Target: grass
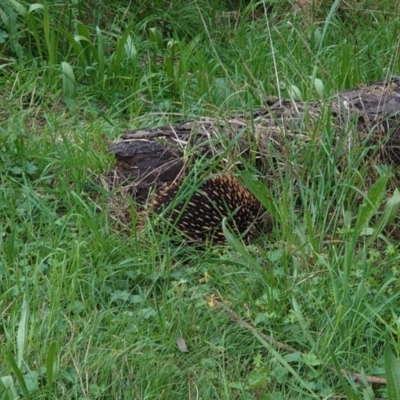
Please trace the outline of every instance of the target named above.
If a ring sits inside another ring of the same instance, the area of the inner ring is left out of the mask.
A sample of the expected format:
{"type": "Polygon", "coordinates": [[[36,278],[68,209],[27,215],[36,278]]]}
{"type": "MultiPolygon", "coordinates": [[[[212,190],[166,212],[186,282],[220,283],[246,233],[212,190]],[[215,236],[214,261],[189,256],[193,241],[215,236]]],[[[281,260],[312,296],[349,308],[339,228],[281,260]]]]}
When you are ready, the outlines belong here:
{"type": "Polygon", "coordinates": [[[247,246],[227,232],[227,247],[172,245],[166,233],[150,222],[141,233],[120,231],[109,218],[108,194],[96,186],[94,177],[107,171],[114,163],[106,148],[124,129],[150,126],[207,115],[228,115],[235,110],[257,108],[268,95],[298,96],[304,99],[327,98],[337,91],[400,72],[399,50],[400,8],[395,0],[348,8],[338,2],[306,14],[295,12],[286,1],[272,3],[268,10],[255,2],[182,2],[144,1],[138,7],[117,1],[108,6],[81,1],[36,3],[8,0],[0,6],[0,178],[0,399],[178,399],[301,399],[310,398],[397,399],[400,349],[399,244],[386,225],[396,228],[399,194],[395,189],[397,172],[387,165],[365,166],[365,148],[347,154],[346,168],[337,168],[343,153],[333,150],[329,125],[324,118],[302,154],[294,145],[283,168],[275,171],[268,187],[255,180],[252,173],[243,172],[242,178],[274,215],[275,231],[247,246]],[[342,376],[341,369],[367,376],[387,377],[387,386],[342,376]],[[177,338],[184,339],[188,352],[178,349],[177,338]],[[268,336],[285,345],[269,341],[268,336]]]}

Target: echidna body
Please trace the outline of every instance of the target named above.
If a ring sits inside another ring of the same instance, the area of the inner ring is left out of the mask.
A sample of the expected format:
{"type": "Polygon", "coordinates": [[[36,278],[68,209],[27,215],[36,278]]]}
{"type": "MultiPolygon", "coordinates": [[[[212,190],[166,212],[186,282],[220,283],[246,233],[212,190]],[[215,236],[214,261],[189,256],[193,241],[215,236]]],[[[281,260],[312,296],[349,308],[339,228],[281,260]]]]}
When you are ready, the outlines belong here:
{"type": "Polygon", "coordinates": [[[188,197],[182,196],[182,200],[177,199],[176,204],[172,204],[181,188],[181,182],[174,183],[163,190],[157,195],[152,205],[152,209],[159,214],[170,205],[172,209],[168,209],[165,216],[190,239],[197,241],[211,240],[218,243],[226,242],[222,227],[223,218],[227,217],[228,226],[240,234],[250,238],[255,230],[254,225],[260,218],[262,207],[260,203],[251,193],[232,177],[227,175],[211,177],[203,183],[188,197]]]}

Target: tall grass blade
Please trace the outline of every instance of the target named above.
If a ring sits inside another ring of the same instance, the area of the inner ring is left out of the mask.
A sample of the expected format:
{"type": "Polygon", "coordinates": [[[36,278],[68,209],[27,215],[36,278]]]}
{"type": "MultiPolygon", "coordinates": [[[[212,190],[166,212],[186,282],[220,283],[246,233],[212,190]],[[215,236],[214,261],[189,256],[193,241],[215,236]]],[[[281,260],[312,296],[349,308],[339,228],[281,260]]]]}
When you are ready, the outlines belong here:
{"type": "Polygon", "coordinates": [[[48,59],[49,65],[53,65],[55,63],[54,54],[52,54],[52,38],[53,34],[50,23],[50,17],[48,8],[47,4],[45,4],[43,10],[43,27],[45,39],[48,55],[48,59]]]}
{"type": "Polygon", "coordinates": [[[308,328],[306,319],[305,319],[302,311],[295,297],[293,295],[292,297],[292,301],[293,309],[295,316],[296,316],[300,326],[303,331],[304,336],[306,337],[311,347],[315,349],[316,345],[315,341],[310,332],[308,328]]]}
{"type": "Polygon", "coordinates": [[[336,371],[338,376],[339,381],[347,397],[347,399],[354,400],[362,400],[347,383],[343,377],[343,375],[340,366],[332,349],[328,349],[333,362],[336,371]]]}
{"type": "Polygon", "coordinates": [[[60,32],[68,42],[74,51],[77,57],[82,68],[86,68],[86,63],[82,48],[79,43],[75,40],[74,36],[62,27],[60,25],[58,28],[60,32]]]}
{"type": "Polygon", "coordinates": [[[16,376],[17,380],[19,384],[24,397],[26,400],[30,400],[31,398],[28,390],[23,376],[13,357],[11,353],[7,353],[7,354],[6,358],[12,370],[16,376]]]}
{"type": "Polygon", "coordinates": [[[373,185],[369,191],[364,203],[361,207],[357,220],[355,230],[355,234],[358,236],[367,228],[369,220],[375,213],[379,207],[386,193],[386,189],[387,183],[391,175],[389,171],[387,173],[379,178],[373,185]]]}
{"type": "Polygon", "coordinates": [[[111,69],[114,74],[117,75],[120,73],[123,57],[125,53],[126,50],[125,45],[135,25],[134,23],[131,23],[126,29],[122,36],[121,37],[118,41],[116,46],[117,50],[115,56],[116,57],[112,60],[111,69]]]}
{"type": "Polygon", "coordinates": [[[228,243],[240,254],[244,257],[249,264],[249,266],[251,266],[258,270],[262,270],[260,266],[255,259],[251,256],[246,248],[242,242],[232,233],[228,227],[226,222],[226,218],[224,218],[222,222],[222,226],[223,232],[226,238],[228,243]]]}
{"type": "Polygon", "coordinates": [[[38,10],[43,10],[44,6],[41,4],[34,3],[36,4],[32,4],[29,6],[28,15],[28,19],[31,27],[31,31],[35,39],[35,41],[38,51],[40,57],[43,61],[44,54],[43,53],[41,37],[35,15],[35,11],[38,10]]]}
{"type": "Polygon", "coordinates": [[[357,246],[357,242],[362,234],[367,230],[369,221],[376,212],[381,204],[382,200],[385,196],[387,183],[391,175],[390,171],[388,171],[379,178],[372,186],[367,195],[363,204],[360,209],[351,239],[346,247],[344,265],[344,271],[343,292],[346,297],[351,268],[353,263],[354,252],[357,246]]]}
{"type": "Polygon", "coordinates": [[[251,172],[247,171],[242,171],[240,175],[244,182],[247,189],[256,197],[272,216],[279,217],[280,213],[278,208],[272,199],[273,199],[273,195],[264,183],[257,179],[251,172]]]}
{"type": "Polygon", "coordinates": [[[96,27],[97,48],[98,66],[97,77],[98,75],[98,83],[101,83],[101,87],[104,87],[105,81],[105,63],[104,42],[104,38],[100,29],[101,28],[96,27]]]}
{"type": "Polygon", "coordinates": [[[96,50],[90,41],[90,35],[89,30],[85,25],[80,22],[77,25],[77,29],[78,35],[75,36],[75,41],[76,41],[81,45],[86,61],[86,66],[91,66],[93,63],[94,59],[97,59],[97,54],[96,50]]]}
{"type": "Polygon", "coordinates": [[[255,330],[253,333],[254,335],[266,349],[270,353],[275,357],[284,368],[288,370],[304,389],[308,392],[308,396],[312,396],[306,398],[313,398],[317,399],[319,398],[312,389],[306,381],[302,379],[298,373],[282,356],[273,346],[260,336],[258,334],[255,330]]]}
{"type": "Polygon", "coordinates": [[[398,189],[395,189],[394,193],[388,200],[385,207],[383,214],[378,221],[372,233],[367,242],[367,246],[370,246],[376,239],[386,226],[392,223],[398,214],[399,209],[400,205],[400,193],[398,189]]]}
{"type": "Polygon", "coordinates": [[[165,71],[169,79],[172,80],[174,79],[174,69],[175,57],[177,54],[179,47],[179,43],[175,40],[171,39],[167,44],[167,54],[165,59],[164,64],[165,71]]]}
{"type": "Polygon", "coordinates": [[[385,340],[385,349],[384,353],[385,369],[386,378],[387,382],[387,386],[388,400],[400,400],[400,362],[396,358],[393,353],[391,348],[388,335],[386,335],[385,340]]]}
{"type": "Polygon", "coordinates": [[[331,7],[331,8],[325,22],[321,36],[317,53],[317,58],[319,54],[320,54],[328,28],[335,13],[337,9],[340,4],[341,0],[335,0],[331,7]]]}
{"type": "Polygon", "coordinates": [[[228,227],[226,222],[227,222],[225,217],[222,222],[222,228],[228,244],[238,253],[246,260],[248,267],[258,272],[261,280],[265,283],[274,284],[275,278],[272,272],[259,263],[256,258],[252,255],[240,239],[234,235],[228,227]]]}

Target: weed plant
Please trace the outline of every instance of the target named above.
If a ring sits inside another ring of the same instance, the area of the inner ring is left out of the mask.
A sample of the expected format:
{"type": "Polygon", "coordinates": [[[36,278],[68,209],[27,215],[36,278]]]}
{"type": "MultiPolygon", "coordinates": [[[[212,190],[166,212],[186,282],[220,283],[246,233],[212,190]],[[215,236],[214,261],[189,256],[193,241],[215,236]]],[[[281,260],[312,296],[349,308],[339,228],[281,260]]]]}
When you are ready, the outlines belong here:
{"type": "Polygon", "coordinates": [[[274,216],[274,232],[246,246],[226,229],[227,247],[173,245],[167,232],[149,222],[142,232],[120,230],[109,220],[107,194],[93,179],[114,165],[106,147],[125,129],[152,126],[202,116],[227,116],[235,111],[256,109],[271,95],[306,99],[327,99],[339,90],[400,73],[400,6],[397,0],[375,2],[239,1],[93,1],[51,0],[35,3],[24,0],[2,0],[0,7],[0,287],[0,400],[29,399],[343,399],[400,399],[400,252],[395,232],[400,196],[394,185],[395,169],[385,165],[366,165],[365,148],[346,154],[346,167],[338,168],[343,155],[332,147],[332,134],[326,117],[300,157],[294,146],[284,168],[276,169],[268,187],[257,178],[251,165],[240,177],[274,216]],[[366,376],[388,379],[386,386],[369,382],[366,376]],[[281,348],[267,337],[286,345],[281,348]],[[357,381],[349,373],[361,374],[357,381]]]}

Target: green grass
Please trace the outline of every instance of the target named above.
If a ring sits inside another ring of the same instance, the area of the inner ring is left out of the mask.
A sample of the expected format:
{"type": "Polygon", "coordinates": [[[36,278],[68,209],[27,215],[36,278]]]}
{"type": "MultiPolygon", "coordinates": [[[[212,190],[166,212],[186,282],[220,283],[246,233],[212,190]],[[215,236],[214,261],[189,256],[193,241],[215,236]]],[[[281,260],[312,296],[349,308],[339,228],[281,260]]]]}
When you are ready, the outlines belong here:
{"type": "Polygon", "coordinates": [[[7,0],[0,5],[0,320],[0,399],[262,399],[399,398],[400,314],[399,242],[386,226],[396,227],[400,195],[396,190],[396,172],[389,166],[365,164],[365,148],[346,154],[342,146],[332,147],[332,133],[325,115],[310,136],[315,138],[302,147],[293,146],[285,156],[286,167],[274,170],[267,187],[250,172],[242,172],[242,178],[274,216],[274,232],[247,246],[227,232],[227,247],[173,245],[165,230],[150,222],[141,233],[119,230],[109,217],[109,195],[96,185],[96,177],[114,165],[106,145],[125,129],[150,126],[202,116],[228,115],[234,111],[259,107],[268,95],[298,96],[304,99],[327,98],[339,90],[400,72],[400,9],[397,1],[379,1],[379,5],[356,2],[353,8],[324,6],[307,16],[295,12],[287,1],[272,2],[267,11],[257,2],[188,1],[144,1],[136,6],[117,1],[107,7],[99,2],[49,2],[33,4],[20,0],[7,0]],[[341,369],[389,380],[387,385],[357,382],[337,372],[341,369]],[[293,353],[267,341],[265,334],[298,351],[293,353]],[[184,338],[188,352],[178,350],[177,338],[184,338]],[[232,320],[232,312],[253,328],[232,320]],[[345,153],[346,168],[337,168],[345,153]],[[226,12],[239,11],[240,19],[226,12]]]}

